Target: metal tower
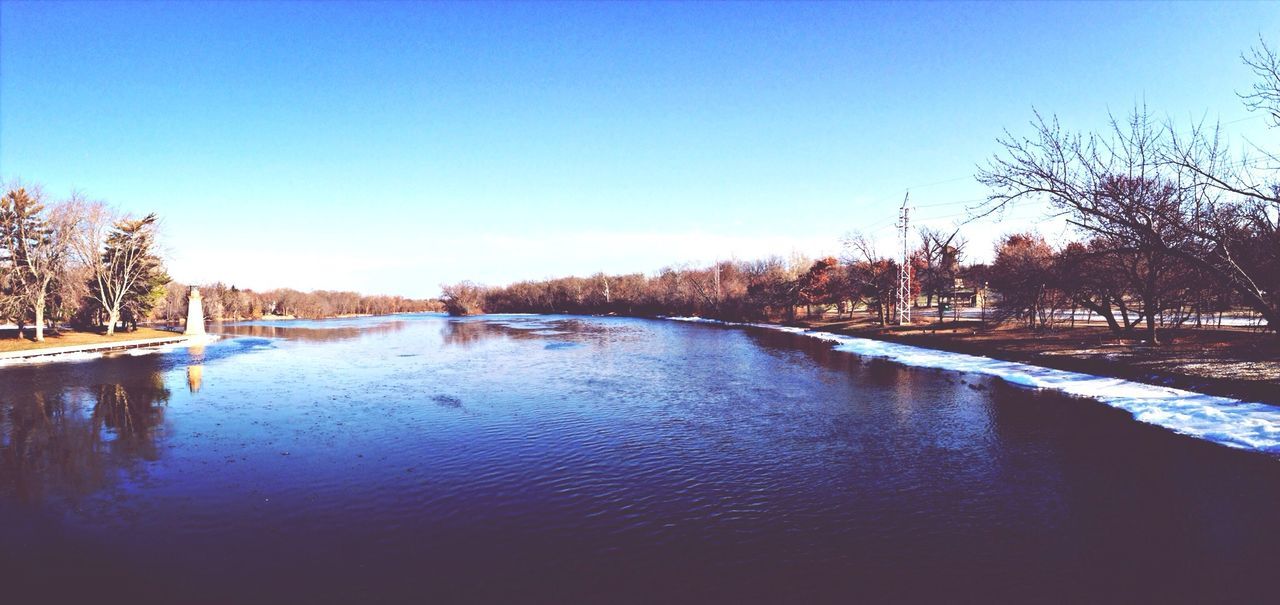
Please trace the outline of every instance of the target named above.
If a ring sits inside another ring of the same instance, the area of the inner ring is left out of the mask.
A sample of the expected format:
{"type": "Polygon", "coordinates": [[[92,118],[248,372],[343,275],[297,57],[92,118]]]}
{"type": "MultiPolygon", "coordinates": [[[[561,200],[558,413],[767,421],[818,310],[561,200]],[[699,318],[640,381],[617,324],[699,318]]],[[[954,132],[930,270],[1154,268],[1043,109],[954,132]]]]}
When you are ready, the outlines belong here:
{"type": "Polygon", "coordinates": [[[897,299],[897,317],[899,325],[907,325],[911,323],[911,310],[913,305],[912,294],[909,242],[909,191],[904,198],[900,211],[898,226],[902,253],[899,270],[899,285],[897,299]]]}

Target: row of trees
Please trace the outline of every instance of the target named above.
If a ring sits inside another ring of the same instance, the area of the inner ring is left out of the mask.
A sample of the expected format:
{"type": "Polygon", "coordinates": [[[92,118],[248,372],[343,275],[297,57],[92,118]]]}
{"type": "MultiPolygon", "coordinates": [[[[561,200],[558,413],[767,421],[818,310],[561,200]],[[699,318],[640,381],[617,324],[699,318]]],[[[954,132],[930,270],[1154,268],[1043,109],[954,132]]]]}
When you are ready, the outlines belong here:
{"type": "MultiPolygon", "coordinates": [[[[375,295],[370,296],[348,291],[322,291],[303,292],[291,289],[277,289],[259,292],[216,282],[198,286],[202,296],[203,309],[206,319],[217,321],[251,320],[274,316],[312,319],[356,315],[377,315],[413,312],[443,312],[443,305],[437,299],[410,299],[398,296],[375,295]]],[[[155,320],[174,323],[185,321],[190,286],[172,281],[166,286],[164,296],[155,315],[155,320]]]]}
{"type": "MultiPolygon", "coordinates": [[[[855,234],[847,238],[841,258],[830,257],[817,259],[773,257],[754,261],[723,261],[707,267],[667,267],[653,275],[638,274],[610,275],[601,273],[590,277],[569,277],[538,281],[524,281],[502,287],[486,287],[468,282],[442,286],[442,299],[449,313],[456,315],[511,312],[609,314],[648,316],[691,315],[737,321],[794,319],[801,314],[813,316],[829,313],[852,317],[857,310],[867,311],[885,325],[895,312],[899,270],[899,262],[876,253],[869,239],[855,234]]],[[[924,229],[920,231],[921,245],[912,262],[916,297],[925,296],[925,305],[951,298],[958,280],[977,277],[985,267],[960,264],[961,243],[955,235],[924,229]]]]}
{"type": "Polygon", "coordinates": [[[457,315],[488,312],[578,313],[640,315],[700,315],[730,319],[755,319],[790,309],[801,303],[798,281],[808,264],[799,260],[788,262],[776,257],[756,262],[726,261],[707,267],[669,267],[652,276],[641,274],[607,275],[602,273],[589,277],[570,277],[541,281],[525,281],[498,288],[488,288],[469,283],[442,286],[444,304],[450,313],[457,315]]]}
{"type": "Polygon", "coordinates": [[[136,219],[116,213],[100,203],[87,201],[77,196],[50,205],[40,189],[15,184],[6,186],[0,200],[0,320],[16,323],[20,327],[33,325],[37,342],[44,339],[45,326],[67,321],[87,326],[105,326],[109,335],[120,325],[135,325],[150,314],[169,279],[156,252],[156,215],[136,219]]]}
{"type": "Polygon", "coordinates": [[[1079,311],[1086,311],[1103,319],[1112,332],[1119,336],[1129,336],[1141,331],[1149,342],[1158,343],[1160,327],[1201,326],[1212,323],[1226,312],[1248,308],[1240,294],[1220,286],[1220,280],[1202,267],[1141,251],[1119,250],[1104,241],[1071,242],[1057,250],[1034,232],[1007,235],[998,245],[996,257],[989,271],[991,287],[999,296],[996,318],[1019,321],[1030,327],[1041,329],[1051,328],[1064,321],[1073,321],[1079,311]]]}
{"type": "MultiPolygon", "coordinates": [[[[1141,250],[1118,247],[1101,238],[1070,242],[1056,249],[1037,233],[1011,233],[997,243],[993,263],[965,264],[963,254],[967,243],[958,233],[922,228],[911,261],[913,308],[935,309],[939,322],[955,304],[983,304],[989,294],[994,303],[989,318],[998,322],[1016,321],[1036,329],[1053,328],[1087,311],[1101,318],[1117,336],[1136,336],[1142,330],[1150,341],[1159,342],[1157,329],[1164,326],[1209,325],[1224,312],[1249,308],[1243,296],[1225,288],[1205,268],[1141,250]]],[[[502,287],[486,287],[469,282],[442,286],[444,307],[453,315],[512,312],[662,316],[695,315],[734,321],[791,320],[801,315],[851,317],[862,311],[880,325],[888,325],[894,316],[899,283],[899,262],[877,253],[869,238],[854,234],[845,239],[843,256],[812,260],[771,258],[758,261],[724,261],[708,267],[664,268],[656,274],[595,275],[520,282],[502,287]]]]}
{"type": "MultiPolygon", "coordinates": [[[[1125,307],[1132,302],[1151,342],[1158,342],[1157,326],[1164,314],[1181,312],[1191,300],[1197,309],[1239,302],[1264,317],[1269,327],[1280,325],[1280,152],[1255,145],[1234,156],[1218,128],[1199,123],[1182,128],[1170,121],[1159,123],[1141,106],[1125,120],[1113,119],[1105,133],[1072,132],[1062,128],[1056,119],[1036,115],[1032,137],[1007,136],[999,142],[1003,148],[976,177],[994,190],[984,210],[997,213],[1026,199],[1049,201],[1083,237],[1081,242],[1061,251],[1063,269],[1057,273],[1036,271],[1035,282],[1050,284],[1057,280],[1073,302],[1099,313],[1119,332],[1130,328],[1125,307]]],[[[1262,112],[1271,127],[1280,127],[1280,57],[1263,42],[1242,58],[1258,77],[1252,89],[1240,95],[1248,109],[1262,112]]],[[[1005,241],[1026,254],[1044,256],[1039,243],[1005,241]]],[[[1035,298],[1025,283],[1007,294],[1035,298]]]]}

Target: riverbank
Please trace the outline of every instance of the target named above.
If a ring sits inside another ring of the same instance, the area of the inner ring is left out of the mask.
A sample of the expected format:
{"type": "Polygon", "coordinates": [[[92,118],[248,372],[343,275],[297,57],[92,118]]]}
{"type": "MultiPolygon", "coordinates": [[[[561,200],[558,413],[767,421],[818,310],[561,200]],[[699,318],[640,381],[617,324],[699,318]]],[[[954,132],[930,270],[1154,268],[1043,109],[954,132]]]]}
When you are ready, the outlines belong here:
{"type": "Polygon", "coordinates": [[[905,327],[881,327],[868,320],[818,320],[792,322],[788,325],[824,332],[885,341],[1081,373],[1170,387],[1212,395],[1280,405],[1280,346],[1273,335],[1241,329],[1173,329],[1162,331],[1162,345],[1153,346],[1136,339],[1118,339],[1103,326],[1080,326],[1040,332],[1018,327],[985,325],[977,321],[965,321],[922,324],[905,327]]]}
{"type": "MultiPolygon", "coordinates": [[[[1064,371],[1118,379],[1216,396],[1280,406],[1280,339],[1254,325],[1228,325],[1212,328],[1161,328],[1159,345],[1151,345],[1139,338],[1117,338],[1104,324],[1081,322],[1073,326],[1067,323],[1052,330],[1038,331],[1019,326],[989,323],[962,315],[960,319],[922,322],[908,326],[880,326],[872,317],[806,318],[790,321],[769,321],[758,324],[793,328],[909,345],[934,350],[971,355],[1064,371]]],[[[666,317],[637,313],[637,317],[666,317]]]]}
{"type": "Polygon", "coordinates": [[[76,347],[91,347],[114,344],[121,344],[134,341],[163,338],[175,339],[175,332],[145,327],[140,327],[133,331],[119,331],[110,336],[96,332],[75,331],[45,332],[45,341],[35,342],[26,336],[34,331],[28,328],[22,337],[17,336],[16,330],[0,330],[0,354],[13,353],[38,352],[44,349],[76,347]]]}
{"type": "MultiPolygon", "coordinates": [[[[63,360],[70,361],[117,351],[140,349],[153,349],[190,343],[193,337],[155,330],[148,330],[148,335],[153,332],[165,335],[140,338],[136,332],[108,337],[103,336],[99,341],[74,344],[42,342],[31,344],[49,345],[0,352],[0,364],[9,363],[41,362],[63,360]]],[[[202,339],[207,337],[194,337],[202,339]]]]}
{"type": "MultiPolygon", "coordinates": [[[[732,326],[756,327],[794,333],[830,342],[837,349],[863,357],[889,360],[906,366],[991,376],[1010,383],[1090,399],[1127,412],[1136,420],[1230,447],[1280,454],[1280,408],[1273,404],[1182,389],[1167,385],[1132,380],[1114,375],[1087,373],[934,348],[875,338],[775,324],[733,324],[693,317],[669,317],[676,321],[706,322],[732,326]]],[[[984,390],[982,385],[972,385],[975,389],[984,390]]]]}

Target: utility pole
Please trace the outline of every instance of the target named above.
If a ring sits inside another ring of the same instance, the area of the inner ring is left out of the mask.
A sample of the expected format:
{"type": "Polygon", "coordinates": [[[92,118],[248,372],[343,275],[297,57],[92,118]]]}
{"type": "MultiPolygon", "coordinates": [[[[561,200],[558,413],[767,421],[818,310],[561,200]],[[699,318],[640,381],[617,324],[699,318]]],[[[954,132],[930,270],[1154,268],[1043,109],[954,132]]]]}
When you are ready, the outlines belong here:
{"type": "Polygon", "coordinates": [[[909,191],[908,191],[901,206],[898,224],[900,241],[902,249],[902,254],[900,262],[899,285],[897,300],[897,317],[899,325],[907,325],[911,323],[911,309],[913,305],[912,296],[909,244],[909,191]]]}

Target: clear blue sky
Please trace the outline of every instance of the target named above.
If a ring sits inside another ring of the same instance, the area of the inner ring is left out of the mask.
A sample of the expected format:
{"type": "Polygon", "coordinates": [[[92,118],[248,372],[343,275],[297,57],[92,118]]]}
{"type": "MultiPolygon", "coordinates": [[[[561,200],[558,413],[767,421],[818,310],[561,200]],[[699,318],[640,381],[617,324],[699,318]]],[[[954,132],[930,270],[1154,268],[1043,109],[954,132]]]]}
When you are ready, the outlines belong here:
{"type": "MultiPolygon", "coordinates": [[[[1034,105],[1072,127],[1089,128],[1143,100],[1159,115],[1221,118],[1234,134],[1260,140],[1275,136],[1241,107],[1234,94],[1252,82],[1238,55],[1263,35],[1280,46],[1280,8],[1273,4],[829,4],[731,4],[139,3],[25,3],[2,1],[0,12],[0,177],[40,183],[56,198],[77,189],[136,213],[161,213],[174,277],[182,281],[222,280],[249,287],[329,288],[428,296],[444,281],[471,278],[490,283],[596,271],[652,271],[666,264],[765,254],[836,252],[841,234],[859,228],[887,237],[904,189],[911,186],[919,217],[949,224],[964,205],[936,205],[985,195],[970,175],[993,152],[1003,127],[1024,133],[1034,105]]],[[[1034,222],[1033,208],[1002,223],[975,227],[969,235],[974,255],[987,256],[993,235],[1034,222]]]]}

